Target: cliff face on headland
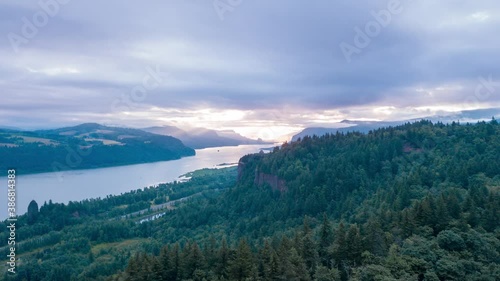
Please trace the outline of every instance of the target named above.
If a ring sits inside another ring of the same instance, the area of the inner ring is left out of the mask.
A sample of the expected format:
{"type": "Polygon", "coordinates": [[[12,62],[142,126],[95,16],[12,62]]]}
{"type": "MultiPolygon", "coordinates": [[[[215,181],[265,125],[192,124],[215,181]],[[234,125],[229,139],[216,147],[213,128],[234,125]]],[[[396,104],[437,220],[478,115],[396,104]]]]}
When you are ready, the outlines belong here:
{"type": "Polygon", "coordinates": [[[246,170],[247,164],[245,160],[244,161],[245,157],[242,158],[241,157],[238,163],[238,169],[237,167],[238,175],[238,182],[242,180],[244,171],[246,170]]]}
{"type": "Polygon", "coordinates": [[[269,184],[273,190],[278,190],[282,193],[287,191],[287,188],[284,180],[275,175],[267,174],[260,172],[257,169],[255,172],[255,177],[254,182],[257,186],[261,186],[265,184],[269,184]]]}
{"type": "MultiPolygon", "coordinates": [[[[255,186],[260,187],[266,184],[268,184],[273,190],[277,190],[283,193],[287,191],[286,182],[282,179],[275,175],[267,173],[262,172],[258,167],[255,167],[253,172],[254,176],[253,182],[255,186]]],[[[254,155],[248,155],[241,158],[238,164],[238,181],[240,181],[246,176],[251,175],[252,171],[251,169],[255,166],[251,162],[257,157],[261,156],[256,154],[254,155]]]]}

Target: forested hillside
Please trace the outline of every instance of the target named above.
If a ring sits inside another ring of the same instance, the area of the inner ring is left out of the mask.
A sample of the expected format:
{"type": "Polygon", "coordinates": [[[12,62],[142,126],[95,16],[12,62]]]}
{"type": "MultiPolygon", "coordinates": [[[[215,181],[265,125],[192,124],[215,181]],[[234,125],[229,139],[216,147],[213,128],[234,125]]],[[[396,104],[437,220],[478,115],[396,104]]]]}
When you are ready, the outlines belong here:
{"type": "MultiPolygon", "coordinates": [[[[74,239],[30,248],[24,264],[19,266],[21,273],[11,280],[156,280],[407,280],[500,280],[500,134],[500,126],[496,120],[474,124],[433,124],[426,121],[373,131],[366,134],[354,133],[307,137],[296,142],[286,143],[269,154],[256,154],[242,157],[237,173],[201,176],[186,187],[193,189],[199,184],[205,183],[206,196],[196,197],[159,219],[138,225],[129,219],[110,221],[106,213],[87,215],[84,220],[92,221],[91,226],[74,217],[74,212],[86,205],[72,205],[71,210],[64,209],[71,222],[78,221],[82,226],[63,224],[51,233],[52,224],[45,219],[31,225],[28,229],[54,235],[60,234],[74,239]],[[70,269],[56,264],[73,264],[70,269]],[[114,243],[113,250],[104,244],[114,243]],[[125,237],[118,236],[127,228],[125,237]],[[93,229],[89,238],[87,228],[93,229]],[[210,184],[215,178],[217,185],[210,184]]],[[[146,199],[141,197],[141,193],[125,195],[128,201],[108,210],[122,214],[120,205],[155,200],[153,188],[146,199]]],[[[180,192],[185,184],[180,184],[173,191],[180,192]]],[[[123,202],[117,196],[110,202],[123,202]]]]}
{"type": "MultiPolygon", "coordinates": [[[[184,205],[210,199],[219,195],[226,189],[234,186],[236,178],[235,167],[216,170],[206,169],[187,174],[191,179],[186,182],[175,182],[136,190],[120,195],[103,198],[91,199],[65,204],[49,202],[31,202],[25,215],[20,216],[16,224],[16,253],[18,261],[15,276],[4,272],[0,275],[0,280],[106,280],[107,276],[114,274],[125,267],[130,256],[137,251],[158,252],[163,242],[159,239],[151,221],[153,217],[158,221],[159,217],[171,218],[177,208],[183,208],[184,205]]],[[[10,233],[7,228],[8,222],[0,222],[0,255],[7,256],[11,246],[7,244],[10,233]]]]}
{"type": "Polygon", "coordinates": [[[85,169],[133,164],[178,159],[182,157],[195,155],[195,151],[191,148],[187,147],[178,139],[168,136],[162,136],[135,129],[110,127],[92,123],[88,123],[77,126],[52,130],[28,131],[0,130],[0,169],[5,170],[15,168],[18,174],[24,174],[42,172],[56,172],[73,169],[85,169]]]}
{"type": "Polygon", "coordinates": [[[425,121],[392,128],[379,129],[366,135],[356,133],[329,135],[322,137],[305,138],[297,142],[286,144],[269,155],[253,155],[242,158],[240,165],[240,181],[236,187],[217,201],[195,206],[190,210],[179,210],[179,221],[169,223],[174,227],[187,227],[213,233],[215,241],[205,239],[198,243],[193,235],[191,242],[167,245],[159,255],[140,254],[132,258],[122,278],[129,280],[248,280],[500,280],[500,166],[500,128],[497,121],[473,125],[435,124],[425,121]],[[273,188],[272,182],[256,186],[261,173],[275,176],[286,183],[286,189],[273,188]],[[229,237],[229,247],[223,236],[229,237]]]}

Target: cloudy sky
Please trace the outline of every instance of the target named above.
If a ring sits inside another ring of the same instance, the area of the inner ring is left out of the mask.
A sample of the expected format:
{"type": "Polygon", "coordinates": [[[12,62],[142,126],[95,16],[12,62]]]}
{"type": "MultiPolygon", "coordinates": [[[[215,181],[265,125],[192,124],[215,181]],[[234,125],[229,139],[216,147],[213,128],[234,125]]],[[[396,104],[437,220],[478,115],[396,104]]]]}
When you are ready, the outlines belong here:
{"type": "Polygon", "coordinates": [[[466,1],[460,0],[337,0],[300,1],[296,0],[173,0],[151,1],[3,0],[0,4],[0,125],[30,129],[74,125],[85,122],[96,122],[112,125],[139,127],[157,125],[198,126],[217,129],[232,129],[251,137],[272,138],[310,126],[323,126],[346,119],[379,120],[397,120],[471,109],[500,107],[500,38],[497,33],[500,22],[500,3],[495,0],[466,1]]]}

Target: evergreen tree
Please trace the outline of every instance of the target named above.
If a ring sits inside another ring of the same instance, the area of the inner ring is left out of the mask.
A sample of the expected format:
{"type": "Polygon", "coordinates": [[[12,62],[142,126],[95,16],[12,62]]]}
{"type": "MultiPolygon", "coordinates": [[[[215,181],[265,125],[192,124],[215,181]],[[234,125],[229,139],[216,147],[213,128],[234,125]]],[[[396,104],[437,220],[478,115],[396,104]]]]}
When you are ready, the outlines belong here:
{"type": "Polygon", "coordinates": [[[272,260],[273,250],[269,244],[270,243],[266,240],[265,239],[263,248],[259,251],[259,264],[258,266],[259,274],[262,278],[265,281],[272,280],[273,275],[272,268],[272,260]]]}
{"type": "MultiPolygon", "coordinates": [[[[188,254],[186,258],[184,267],[183,271],[186,278],[192,278],[196,270],[200,271],[204,271],[205,269],[205,259],[201,250],[196,242],[193,242],[188,249],[188,254]]],[[[198,272],[198,276],[200,273],[198,272]]]]}
{"type": "Polygon", "coordinates": [[[347,249],[346,256],[347,258],[353,266],[357,266],[361,264],[361,253],[363,252],[362,241],[362,236],[361,238],[359,227],[356,225],[351,225],[347,233],[346,237],[347,249]]]}
{"type": "Polygon", "coordinates": [[[168,258],[168,267],[166,267],[164,263],[163,265],[164,265],[163,269],[166,274],[167,275],[166,280],[170,281],[174,281],[178,280],[181,275],[181,265],[180,246],[177,242],[172,248],[169,253],[168,258]]]}
{"type": "Polygon", "coordinates": [[[347,243],[346,230],[345,226],[343,222],[341,222],[338,227],[335,234],[335,239],[333,244],[330,248],[330,252],[331,252],[336,265],[341,266],[343,261],[346,261],[348,258],[348,247],[347,243]]]}
{"type": "Polygon", "coordinates": [[[241,239],[238,245],[234,258],[231,262],[229,272],[230,270],[230,277],[235,280],[241,281],[247,278],[251,277],[253,268],[253,255],[251,250],[246,240],[247,239],[241,239]]]}
{"type": "Polygon", "coordinates": [[[341,280],[339,271],[336,269],[331,269],[327,267],[321,265],[316,268],[316,271],[314,275],[314,281],[339,281],[341,280]]]}
{"type": "Polygon", "coordinates": [[[309,225],[309,223],[307,216],[304,220],[304,225],[302,234],[301,245],[301,251],[305,264],[310,276],[314,274],[319,259],[319,255],[317,250],[317,246],[314,240],[312,231],[309,225]]]}
{"type": "Polygon", "coordinates": [[[319,234],[320,236],[318,251],[320,261],[322,265],[327,266],[331,266],[331,262],[332,256],[330,255],[329,248],[331,247],[334,240],[333,233],[333,228],[326,214],[323,214],[323,219],[319,234]]]}
{"type": "Polygon", "coordinates": [[[226,278],[228,277],[229,269],[230,251],[228,247],[227,242],[225,237],[223,237],[221,244],[221,246],[217,254],[217,259],[216,274],[217,276],[221,276],[222,278],[226,278]]]}
{"type": "Polygon", "coordinates": [[[287,280],[307,281],[310,280],[310,275],[305,263],[302,257],[300,256],[295,248],[292,248],[289,252],[290,256],[289,259],[292,271],[294,272],[287,276],[287,280]]]}
{"type": "Polygon", "coordinates": [[[28,224],[30,225],[34,224],[37,220],[39,216],[39,211],[37,202],[34,200],[32,200],[28,206],[28,210],[27,215],[28,224]]]}

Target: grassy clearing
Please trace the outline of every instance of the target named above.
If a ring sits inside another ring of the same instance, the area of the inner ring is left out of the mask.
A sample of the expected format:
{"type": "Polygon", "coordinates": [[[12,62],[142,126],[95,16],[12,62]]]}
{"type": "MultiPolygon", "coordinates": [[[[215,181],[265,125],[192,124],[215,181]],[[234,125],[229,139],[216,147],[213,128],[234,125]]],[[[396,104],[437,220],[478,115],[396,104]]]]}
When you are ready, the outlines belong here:
{"type": "Polygon", "coordinates": [[[91,250],[93,255],[99,255],[100,252],[108,250],[114,248],[124,249],[129,248],[135,248],[138,244],[149,241],[147,240],[149,239],[141,238],[137,238],[133,239],[129,239],[117,242],[107,243],[103,243],[97,244],[92,246],[91,250]]]}
{"type": "Polygon", "coordinates": [[[86,138],[85,141],[98,141],[103,143],[103,145],[126,145],[123,143],[112,140],[102,139],[86,138]]]}
{"type": "Polygon", "coordinates": [[[41,143],[45,145],[58,145],[58,143],[52,140],[44,138],[33,137],[21,136],[17,136],[23,139],[23,142],[28,143],[41,143]]]}

